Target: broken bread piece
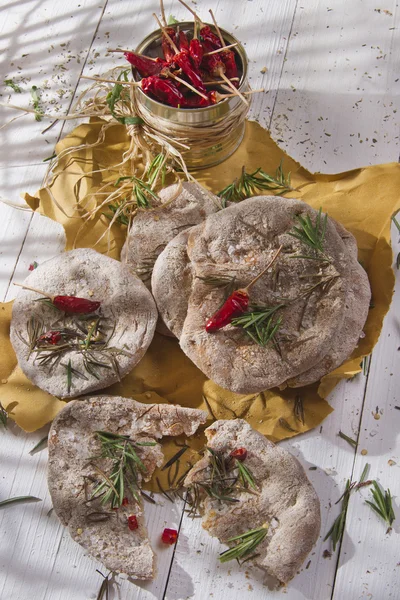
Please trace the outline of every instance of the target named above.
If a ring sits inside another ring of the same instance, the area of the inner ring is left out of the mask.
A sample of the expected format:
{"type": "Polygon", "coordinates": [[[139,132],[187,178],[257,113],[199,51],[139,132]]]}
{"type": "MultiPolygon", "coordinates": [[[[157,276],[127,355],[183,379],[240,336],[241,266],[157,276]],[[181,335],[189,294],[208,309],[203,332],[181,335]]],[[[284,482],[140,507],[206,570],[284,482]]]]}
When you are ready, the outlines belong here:
{"type": "Polygon", "coordinates": [[[105,396],[95,396],[68,403],[54,420],[49,435],[49,451],[48,484],[55,512],[64,526],[68,527],[71,537],[87,550],[89,554],[100,561],[112,572],[123,573],[135,579],[152,579],[154,575],[155,557],[148,538],[140,489],[142,481],[149,481],[155,468],[162,465],[164,459],[160,444],[155,441],[163,436],[192,435],[208,416],[204,411],[165,404],[143,404],[129,398],[105,396]]]}
{"type": "Polygon", "coordinates": [[[192,502],[203,517],[203,526],[210,534],[232,547],[220,555],[221,563],[236,558],[240,560],[252,559],[253,564],[285,584],[293,578],[318,538],[320,527],[320,504],[316,493],[298,460],[285,450],[269,441],[261,434],[256,431],[243,419],[231,420],[218,420],[205,430],[208,442],[206,455],[191,469],[183,484],[189,489],[192,502]]]}

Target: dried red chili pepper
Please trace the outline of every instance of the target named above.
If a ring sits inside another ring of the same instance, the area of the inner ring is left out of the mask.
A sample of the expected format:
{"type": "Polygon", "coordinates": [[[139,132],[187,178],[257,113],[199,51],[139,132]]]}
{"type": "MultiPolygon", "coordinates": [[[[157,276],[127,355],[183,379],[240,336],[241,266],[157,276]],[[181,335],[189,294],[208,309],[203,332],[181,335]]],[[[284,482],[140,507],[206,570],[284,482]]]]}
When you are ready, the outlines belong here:
{"type": "Polygon", "coordinates": [[[161,72],[162,68],[167,65],[166,61],[159,58],[152,60],[145,56],[136,54],[132,52],[125,52],[124,55],[128,62],[136,68],[142,77],[147,77],[153,75],[157,75],[161,72]]]}
{"type": "Polygon", "coordinates": [[[180,30],[179,33],[179,49],[182,50],[189,50],[190,44],[189,46],[189,41],[184,31],[180,30]]]}
{"type": "Polygon", "coordinates": [[[234,458],[242,462],[243,461],[247,458],[247,452],[246,448],[239,448],[234,450],[230,453],[230,457],[234,458]]]}
{"type": "Polygon", "coordinates": [[[196,69],[199,69],[203,58],[204,52],[203,47],[201,43],[197,38],[193,38],[190,42],[189,48],[189,52],[192,62],[196,69]]]}
{"type": "Polygon", "coordinates": [[[48,343],[52,345],[56,345],[57,343],[61,341],[62,337],[61,333],[58,331],[49,331],[38,337],[37,343],[44,342],[44,343],[48,343]]]}
{"type": "Polygon", "coordinates": [[[181,107],[188,108],[201,108],[209,106],[217,103],[217,92],[211,91],[206,93],[208,98],[207,100],[199,95],[195,95],[186,97],[184,103],[181,107]]]}
{"type": "Polygon", "coordinates": [[[179,107],[184,106],[185,100],[184,96],[173,82],[155,76],[150,76],[152,77],[145,78],[141,80],[141,85],[143,92],[161,102],[174,107],[179,107]]]}
{"type": "Polygon", "coordinates": [[[218,55],[203,56],[202,66],[206,71],[216,78],[221,76],[221,73],[225,74],[226,69],[224,63],[218,55]]]}
{"type": "Polygon", "coordinates": [[[218,36],[213,33],[211,29],[208,25],[204,25],[200,30],[200,34],[202,38],[205,42],[207,42],[212,46],[212,50],[216,49],[220,49],[222,46],[222,44],[218,36]]]}
{"type": "Polygon", "coordinates": [[[199,73],[192,64],[190,60],[189,52],[185,50],[174,55],[173,62],[177,64],[181,69],[183,74],[188,78],[190,82],[195,88],[205,94],[206,90],[204,84],[199,73]]]}
{"type": "Polygon", "coordinates": [[[168,27],[163,30],[162,41],[162,48],[165,60],[169,62],[174,58],[175,54],[175,50],[171,45],[164,32],[166,32],[174,43],[176,43],[176,33],[175,29],[171,27],[168,27]]]}
{"type": "Polygon", "coordinates": [[[245,288],[239,289],[234,292],[226,299],[224,303],[206,323],[205,328],[208,333],[211,333],[220,329],[231,323],[232,319],[244,313],[247,309],[249,305],[249,290],[258,280],[272,265],[278,257],[282,249],[281,245],[274,256],[261,273],[248,284],[245,288]]]}
{"type": "Polygon", "coordinates": [[[163,543],[172,545],[176,543],[178,536],[178,532],[174,529],[165,528],[162,534],[161,539],[163,543]]]}
{"type": "Polygon", "coordinates": [[[90,314],[96,311],[100,307],[101,303],[97,301],[92,301],[87,299],[71,296],[66,296],[58,295],[60,296],[55,296],[52,300],[53,305],[60,310],[73,314],[90,314]]]}
{"type": "Polygon", "coordinates": [[[79,297],[64,295],[59,295],[53,296],[41,290],[22,284],[13,284],[26,289],[35,292],[51,300],[51,301],[56,308],[65,312],[73,314],[90,314],[95,312],[100,307],[101,303],[97,301],[93,301],[79,297]]]}
{"type": "MultiPolygon", "coordinates": [[[[235,53],[230,50],[226,50],[220,53],[219,53],[223,62],[225,66],[225,75],[230,79],[238,77],[238,71],[235,58],[235,53]]],[[[234,85],[238,85],[238,82],[234,82],[234,85]]]]}
{"type": "Polygon", "coordinates": [[[130,515],[128,518],[128,526],[131,531],[138,529],[138,524],[137,517],[134,515],[130,515]]]}

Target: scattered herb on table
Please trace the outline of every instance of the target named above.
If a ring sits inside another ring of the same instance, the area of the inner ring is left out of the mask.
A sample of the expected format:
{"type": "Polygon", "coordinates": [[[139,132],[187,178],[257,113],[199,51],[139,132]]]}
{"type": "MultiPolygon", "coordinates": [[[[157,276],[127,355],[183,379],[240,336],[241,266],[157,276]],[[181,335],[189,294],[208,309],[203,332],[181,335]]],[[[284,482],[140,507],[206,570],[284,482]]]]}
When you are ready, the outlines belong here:
{"type": "Polygon", "coordinates": [[[29,452],[30,455],[33,455],[38,452],[42,450],[47,447],[48,439],[48,435],[47,435],[41,439],[29,452]]]}
{"type": "Polygon", "coordinates": [[[254,554],[256,549],[264,540],[268,533],[268,524],[266,524],[256,529],[250,530],[244,533],[229,539],[225,542],[229,543],[238,542],[233,547],[219,554],[219,558],[220,562],[224,563],[234,559],[238,560],[243,559],[250,559],[254,554]]]}
{"type": "Polygon", "coordinates": [[[345,491],[341,497],[338,502],[342,499],[342,503],[341,510],[338,516],[335,520],[331,528],[325,536],[323,541],[325,541],[331,537],[333,546],[333,551],[335,551],[337,545],[340,541],[342,537],[344,530],[346,517],[348,506],[352,485],[348,479],[346,483],[345,491]]]}
{"type": "Polygon", "coordinates": [[[11,505],[19,503],[23,503],[36,502],[42,501],[42,499],[32,496],[18,496],[20,497],[15,497],[7,499],[3,501],[0,501],[0,508],[11,505]]]}
{"type": "Polygon", "coordinates": [[[252,173],[247,173],[243,165],[241,176],[231,184],[227,186],[217,194],[222,200],[223,207],[226,207],[227,202],[238,202],[255,195],[260,191],[265,190],[278,192],[277,196],[294,190],[291,186],[291,180],[290,173],[286,176],[283,174],[282,161],[276,171],[275,176],[268,175],[261,167],[257,169],[252,173]]]}
{"type": "Polygon", "coordinates": [[[371,490],[373,501],[366,500],[366,502],[389,526],[388,532],[389,531],[395,519],[395,516],[392,504],[392,498],[391,494],[390,489],[382,490],[375,479],[372,482],[373,489],[371,490]]]}
{"type": "Polygon", "coordinates": [[[338,436],[345,440],[346,441],[351,445],[354,447],[358,446],[357,445],[357,441],[351,438],[345,434],[340,430],[339,431],[338,436]]]}
{"type": "Polygon", "coordinates": [[[182,455],[186,452],[189,447],[185,445],[163,466],[161,470],[163,471],[167,469],[172,466],[175,462],[179,460],[182,455]]]}
{"type": "Polygon", "coordinates": [[[22,90],[19,85],[18,85],[11,79],[8,79],[4,80],[4,85],[13,89],[13,91],[17,93],[21,93],[22,91],[22,90]]]}
{"type": "Polygon", "coordinates": [[[109,600],[109,580],[111,573],[110,573],[106,576],[97,569],[96,568],[96,572],[98,572],[103,578],[103,580],[98,593],[96,600],[109,600]]]}
{"type": "Polygon", "coordinates": [[[35,119],[36,121],[40,121],[42,120],[43,112],[41,109],[40,104],[39,89],[37,86],[33,85],[31,88],[31,95],[33,102],[33,107],[35,111],[35,119]]]}

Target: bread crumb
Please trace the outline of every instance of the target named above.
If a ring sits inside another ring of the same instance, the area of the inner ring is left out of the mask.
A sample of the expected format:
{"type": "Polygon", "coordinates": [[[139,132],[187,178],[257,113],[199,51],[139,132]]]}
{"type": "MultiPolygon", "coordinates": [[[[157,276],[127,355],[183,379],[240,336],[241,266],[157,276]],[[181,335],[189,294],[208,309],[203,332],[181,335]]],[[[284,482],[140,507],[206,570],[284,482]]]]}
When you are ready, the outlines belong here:
{"type": "Polygon", "coordinates": [[[83,533],[83,529],[82,528],[78,528],[77,530],[77,534],[80,535],[83,533]]]}

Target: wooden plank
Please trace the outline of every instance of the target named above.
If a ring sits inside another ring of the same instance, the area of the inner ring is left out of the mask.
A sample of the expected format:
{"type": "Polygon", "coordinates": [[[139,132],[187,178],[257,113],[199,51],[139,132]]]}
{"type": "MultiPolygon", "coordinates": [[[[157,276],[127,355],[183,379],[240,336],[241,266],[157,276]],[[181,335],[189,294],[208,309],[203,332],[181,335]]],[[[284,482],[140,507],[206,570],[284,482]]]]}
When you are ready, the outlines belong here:
{"type": "MultiPolygon", "coordinates": [[[[389,488],[394,498],[393,505],[397,519],[391,533],[386,532],[388,527],[372,510],[364,501],[372,499],[370,488],[364,488],[351,496],[346,522],[346,530],[340,554],[339,566],[334,589],[333,600],[345,598],[397,598],[400,584],[400,573],[398,551],[400,479],[400,449],[398,439],[400,420],[400,411],[394,407],[400,405],[399,391],[400,385],[399,357],[400,335],[396,311],[391,311],[386,318],[381,336],[372,358],[361,424],[359,442],[352,480],[358,480],[366,463],[370,464],[368,479],[376,479],[383,489],[389,488]],[[367,455],[363,455],[362,451],[367,451],[367,455]]],[[[400,276],[397,270],[394,304],[398,307],[400,291],[400,276]]],[[[397,253],[400,249],[397,230],[393,227],[393,236],[397,253]]]]}
{"type": "MultiPolygon", "coordinates": [[[[41,106],[47,113],[61,115],[65,114],[73,96],[78,76],[85,62],[88,50],[106,1],[84,0],[74,4],[72,12],[70,4],[43,0],[26,0],[25,2],[3,3],[0,9],[0,48],[2,52],[4,79],[12,79],[21,89],[23,93],[14,93],[10,87],[2,87],[2,101],[32,108],[31,88],[34,84],[39,89],[41,106]]],[[[52,122],[48,120],[36,121],[33,114],[15,121],[1,130],[1,139],[2,147],[7,149],[7,166],[35,164],[50,154],[59,134],[62,123],[58,123],[44,134],[40,133],[52,122]]],[[[0,120],[2,124],[20,113],[0,106],[0,120]]]]}
{"type": "Polygon", "coordinates": [[[339,0],[329,3],[318,0],[311,0],[298,5],[276,103],[271,130],[273,137],[290,155],[312,171],[338,172],[366,165],[397,161],[399,154],[400,80],[397,65],[399,36],[398,29],[399,18],[395,0],[389,0],[381,10],[375,0],[339,0]]]}

